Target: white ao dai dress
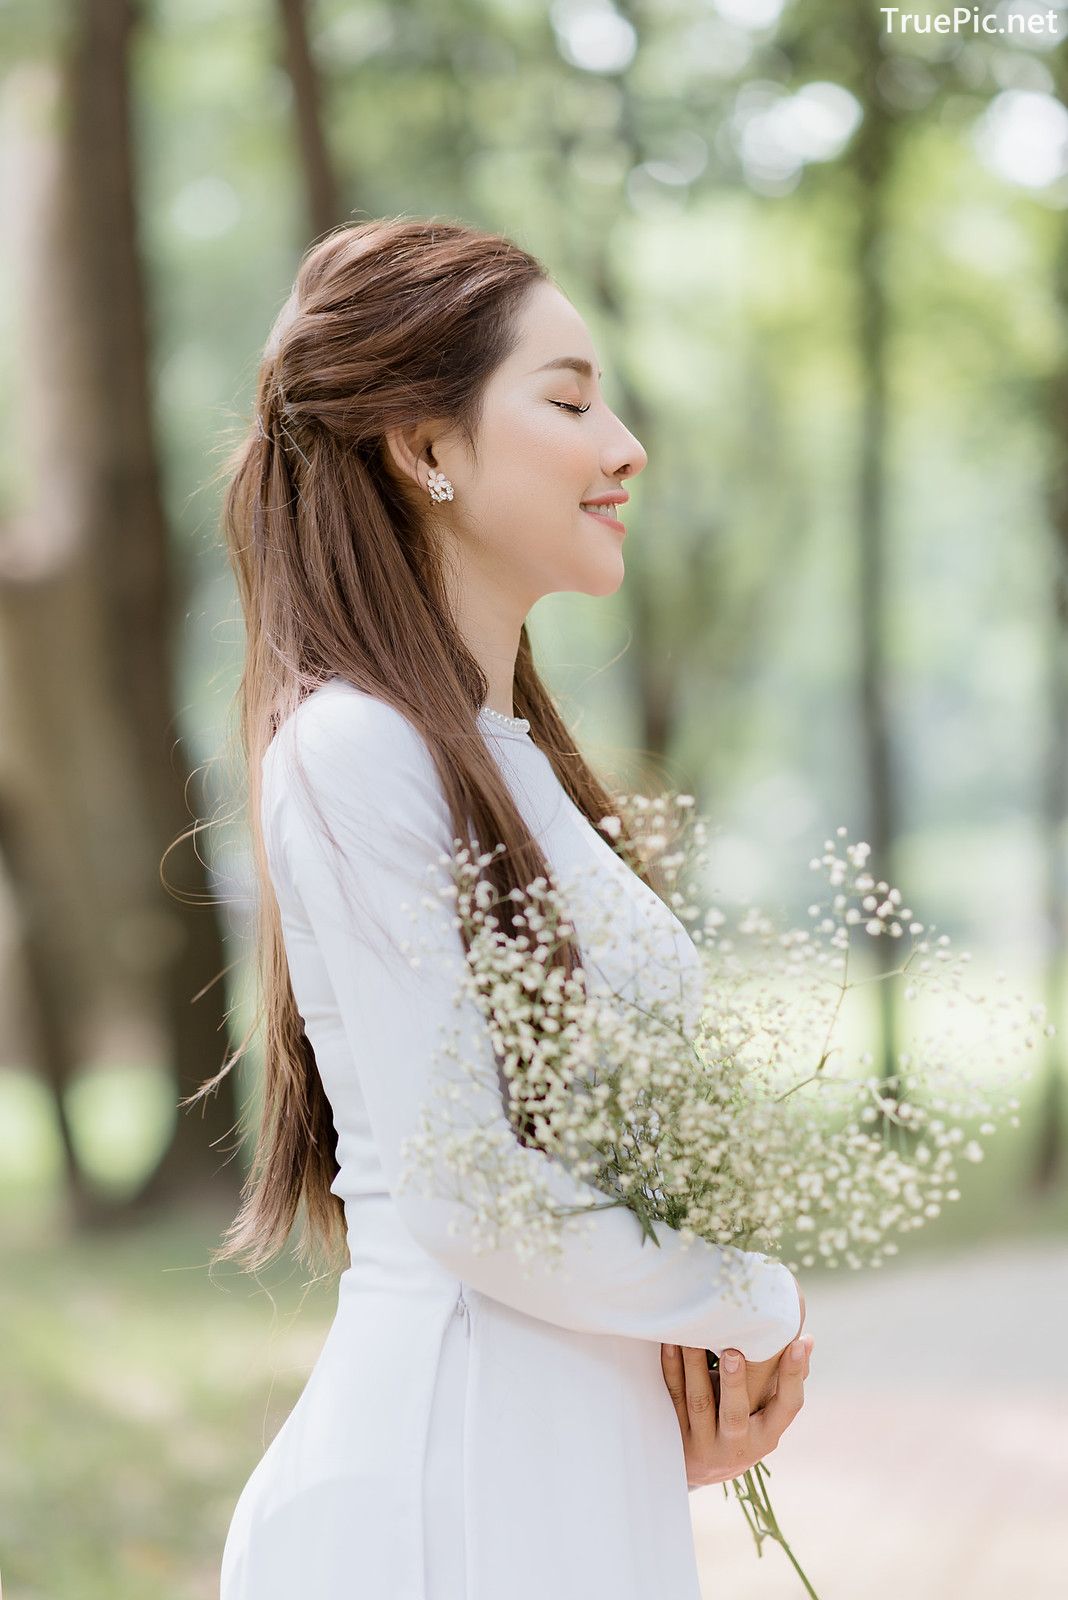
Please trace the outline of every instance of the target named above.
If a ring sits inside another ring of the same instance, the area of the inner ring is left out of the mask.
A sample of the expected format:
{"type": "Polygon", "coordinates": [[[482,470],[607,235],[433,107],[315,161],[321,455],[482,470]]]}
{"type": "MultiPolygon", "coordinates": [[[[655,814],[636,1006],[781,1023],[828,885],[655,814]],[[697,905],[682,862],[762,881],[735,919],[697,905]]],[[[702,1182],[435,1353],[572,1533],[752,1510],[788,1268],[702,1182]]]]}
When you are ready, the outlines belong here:
{"type": "MultiPolygon", "coordinates": [[[[681,1436],[661,1367],[661,1341],[769,1358],[795,1337],[801,1320],[796,1282],[785,1267],[756,1253],[749,1304],[724,1293],[724,1250],[658,1227],[659,1247],[642,1239],[637,1220],[624,1208],[600,1211],[568,1243],[559,1269],[525,1265],[506,1247],[481,1255],[449,1225],[459,1205],[399,1182],[404,1137],[415,1130],[440,1064],[440,1028],[461,1018],[472,1049],[493,1052],[474,1000],[454,1005],[465,959],[448,901],[420,912],[421,962],[410,961],[411,907],[427,890],[426,868],[452,849],[452,826],[428,748],[413,724],[388,704],[335,677],[315,690],[279,730],[263,763],[262,816],[294,994],[333,1113],[339,1170],[332,1188],[344,1203],[350,1262],[340,1279],[336,1314],[306,1386],[242,1489],[226,1536],[220,1600],[700,1600],[681,1436]],[[296,749],[308,791],[292,767],[296,749]]],[[[652,939],[670,983],[694,977],[699,957],[682,924],[573,804],[524,723],[481,711],[477,723],[568,901],[588,971],[594,964],[621,993],[649,979],[652,939]],[[591,950],[587,934],[611,925],[615,936],[591,950]]],[[[535,1149],[522,1153],[572,1206],[605,1199],[535,1149]]]]}

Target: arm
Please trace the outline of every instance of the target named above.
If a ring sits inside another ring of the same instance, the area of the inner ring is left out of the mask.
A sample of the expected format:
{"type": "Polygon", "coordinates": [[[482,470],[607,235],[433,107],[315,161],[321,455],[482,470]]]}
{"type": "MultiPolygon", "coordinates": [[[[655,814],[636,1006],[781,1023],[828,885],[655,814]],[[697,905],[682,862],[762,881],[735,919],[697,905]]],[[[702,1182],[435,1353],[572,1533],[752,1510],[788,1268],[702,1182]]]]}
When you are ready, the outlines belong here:
{"type": "MultiPolygon", "coordinates": [[[[403,905],[416,906],[428,892],[426,868],[452,849],[452,827],[430,752],[408,720],[383,703],[341,687],[316,693],[280,730],[265,766],[264,817],[271,868],[303,911],[329,974],[389,1187],[405,1225],[430,1255],[487,1296],[566,1328],[711,1348],[734,1346],[756,1361],[780,1351],[799,1329],[800,1305],[797,1281],[785,1267],[753,1252],[752,1304],[736,1303],[724,1290],[723,1263],[728,1251],[698,1239],[687,1245],[674,1230],[658,1225],[659,1246],[642,1239],[637,1220],[623,1208],[603,1210],[584,1220],[585,1234],[565,1239],[564,1271],[532,1273],[512,1250],[475,1253],[466,1238],[461,1203],[399,1189],[402,1140],[416,1128],[435,1073],[458,1070],[440,1061],[440,1025],[460,1026],[461,1055],[494,1057],[484,1021],[472,999],[455,1005],[465,960],[451,905],[442,900],[419,911],[420,965],[413,968],[402,944],[417,931],[403,905]],[[294,746],[315,802],[311,804],[289,759],[294,746]],[[334,853],[315,809],[339,846],[334,853]]],[[[517,1146],[519,1159],[548,1179],[560,1206],[603,1204],[605,1196],[538,1151],[517,1146]]],[[[499,1095],[487,1088],[478,1118],[500,1125],[515,1143],[499,1095]]]]}

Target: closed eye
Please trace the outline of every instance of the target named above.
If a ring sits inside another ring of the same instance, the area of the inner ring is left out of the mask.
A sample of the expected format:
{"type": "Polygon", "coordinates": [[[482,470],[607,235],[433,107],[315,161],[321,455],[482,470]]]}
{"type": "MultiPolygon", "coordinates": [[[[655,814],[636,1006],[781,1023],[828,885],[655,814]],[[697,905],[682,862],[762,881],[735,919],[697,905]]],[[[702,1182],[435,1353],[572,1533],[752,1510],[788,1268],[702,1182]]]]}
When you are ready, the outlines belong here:
{"type": "Polygon", "coordinates": [[[575,414],[585,414],[590,408],[591,403],[587,403],[583,406],[576,406],[568,403],[552,401],[552,403],[575,414]]]}

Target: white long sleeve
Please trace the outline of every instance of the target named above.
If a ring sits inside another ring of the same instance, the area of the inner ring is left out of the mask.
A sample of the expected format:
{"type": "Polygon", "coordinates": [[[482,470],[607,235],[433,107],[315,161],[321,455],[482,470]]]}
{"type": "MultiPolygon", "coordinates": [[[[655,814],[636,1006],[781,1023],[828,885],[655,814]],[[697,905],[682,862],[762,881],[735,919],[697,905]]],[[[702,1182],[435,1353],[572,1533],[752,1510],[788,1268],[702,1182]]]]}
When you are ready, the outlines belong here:
{"type": "MultiPolygon", "coordinates": [[[[486,1023],[472,1000],[456,1005],[465,959],[449,902],[421,909],[417,932],[422,963],[414,968],[402,943],[417,936],[409,907],[427,895],[426,869],[452,850],[452,825],[429,750],[413,725],[385,703],[335,679],[314,693],[279,731],[264,761],[262,809],[271,871],[287,928],[303,926],[321,958],[389,1191],[407,1228],[427,1253],[477,1290],[516,1309],[569,1329],[722,1350],[733,1345],[752,1361],[772,1357],[798,1333],[801,1316],[796,1282],[784,1265],[749,1252],[753,1270],[749,1304],[739,1304],[725,1284],[724,1260],[731,1252],[698,1239],[687,1245],[671,1228],[658,1226],[659,1246],[643,1239],[637,1219],[623,1208],[603,1210],[583,1224],[589,1232],[565,1238],[563,1270],[530,1269],[508,1248],[477,1254],[468,1237],[464,1209],[457,1201],[418,1193],[399,1183],[404,1139],[417,1129],[435,1077],[446,1069],[440,1054],[442,1025],[461,1028],[464,1042],[493,1061],[486,1023]]],[[[605,1196],[535,1149],[518,1148],[565,1206],[603,1204],[605,1196]]],[[[509,1126],[499,1097],[487,1087],[478,1120],[509,1126]]],[[[328,1025],[320,1008],[304,1022],[315,1046],[315,1028],[328,1025]]],[[[551,863],[551,831],[540,840],[551,863]]]]}

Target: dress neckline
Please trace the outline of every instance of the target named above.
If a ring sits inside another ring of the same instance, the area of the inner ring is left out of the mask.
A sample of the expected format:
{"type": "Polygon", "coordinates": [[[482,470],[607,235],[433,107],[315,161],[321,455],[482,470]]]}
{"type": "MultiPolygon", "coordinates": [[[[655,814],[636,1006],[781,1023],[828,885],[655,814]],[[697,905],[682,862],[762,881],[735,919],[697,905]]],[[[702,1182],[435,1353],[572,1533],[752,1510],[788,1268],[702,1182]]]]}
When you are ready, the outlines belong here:
{"type": "MultiPolygon", "coordinates": [[[[521,717],[509,717],[486,705],[480,708],[477,714],[478,724],[488,732],[515,739],[519,739],[532,745],[529,720],[521,717]]],[[[349,680],[336,673],[331,675],[318,686],[324,688],[327,684],[340,685],[352,690],[355,686],[349,680]]],[[[358,693],[368,694],[370,698],[376,698],[369,691],[357,690],[358,693]]]]}
{"type": "Polygon", "coordinates": [[[479,721],[487,731],[530,742],[530,724],[527,719],[519,717],[509,717],[488,706],[482,706],[478,713],[479,721]]]}

